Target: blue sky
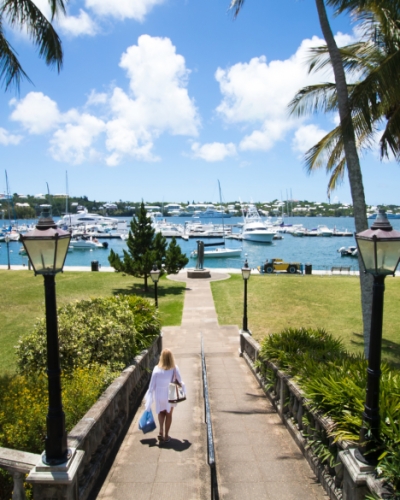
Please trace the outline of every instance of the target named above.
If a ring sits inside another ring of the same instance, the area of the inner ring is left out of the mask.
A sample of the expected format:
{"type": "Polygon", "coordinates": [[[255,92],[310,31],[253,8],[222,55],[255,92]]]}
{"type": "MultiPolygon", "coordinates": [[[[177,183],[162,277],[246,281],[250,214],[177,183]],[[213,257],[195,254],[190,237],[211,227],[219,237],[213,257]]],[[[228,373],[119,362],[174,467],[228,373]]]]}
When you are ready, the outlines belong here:
{"type": "MultiPolygon", "coordinates": [[[[10,191],[25,194],[46,193],[48,183],[52,194],[66,192],[65,172],[68,171],[69,193],[104,201],[129,200],[162,201],[218,201],[218,178],[221,183],[224,200],[268,201],[288,197],[312,201],[326,201],[327,174],[323,171],[309,177],[303,168],[303,153],[334,126],[337,117],[311,116],[300,120],[288,117],[287,104],[298,89],[308,84],[331,79],[331,74],[308,75],[305,62],[310,47],[323,43],[313,0],[247,0],[236,21],[228,10],[229,0],[117,0],[79,0],[68,3],[68,15],[54,23],[63,41],[66,62],[60,74],[46,66],[23,33],[9,31],[8,36],[33,84],[23,81],[19,92],[0,92],[0,142],[2,165],[8,174],[10,191]]],[[[367,204],[400,204],[398,193],[400,170],[395,162],[380,163],[376,151],[361,158],[367,204]]],[[[353,27],[346,16],[334,19],[331,15],[332,27],[340,44],[354,40],[353,27]]],[[[352,202],[347,181],[332,194],[331,201],[352,202]]],[[[4,173],[0,173],[0,193],[6,190],[4,173]]],[[[47,0],[35,2],[47,13],[47,0]]]]}

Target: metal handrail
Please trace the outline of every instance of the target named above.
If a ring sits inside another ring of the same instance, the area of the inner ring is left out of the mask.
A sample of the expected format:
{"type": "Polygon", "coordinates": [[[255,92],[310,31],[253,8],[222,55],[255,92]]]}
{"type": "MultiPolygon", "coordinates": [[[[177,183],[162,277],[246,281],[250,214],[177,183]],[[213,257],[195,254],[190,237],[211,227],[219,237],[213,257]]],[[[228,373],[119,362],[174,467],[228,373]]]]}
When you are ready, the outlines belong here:
{"type": "Polygon", "coordinates": [[[203,391],[205,414],[205,420],[207,427],[207,437],[208,459],[208,463],[210,467],[211,477],[211,496],[212,500],[219,500],[218,484],[215,457],[215,452],[211,418],[211,413],[209,399],[206,364],[205,360],[203,340],[203,336],[201,334],[201,351],[202,369],[203,387],[203,391]]]}

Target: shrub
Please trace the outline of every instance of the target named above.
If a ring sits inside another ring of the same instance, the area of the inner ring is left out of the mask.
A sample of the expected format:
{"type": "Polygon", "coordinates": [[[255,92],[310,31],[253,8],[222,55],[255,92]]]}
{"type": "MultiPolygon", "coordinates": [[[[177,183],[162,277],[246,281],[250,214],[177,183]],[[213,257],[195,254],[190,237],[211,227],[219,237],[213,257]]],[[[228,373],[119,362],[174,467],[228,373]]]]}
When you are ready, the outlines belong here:
{"type": "MultiPolygon", "coordinates": [[[[109,366],[112,371],[122,370],[139,352],[150,345],[160,330],[160,324],[156,308],[147,300],[139,297],[126,295],[106,298],[99,298],[87,300],[66,305],[58,309],[58,320],[60,361],[62,370],[68,374],[78,367],[90,367],[97,364],[109,366]]],[[[17,346],[17,363],[20,373],[35,373],[44,372],[46,368],[46,321],[42,319],[37,323],[33,332],[20,340],[17,346]]]]}
{"type": "MultiPolygon", "coordinates": [[[[330,416],[335,424],[330,436],[336,439],[358,442],[364,408],[367,379],[367,361],[361,356],[347,353],[342,345],[323,330],[287,329],[280,333],[264,338],[260,351],[260,360],[271,360],[292,375],[303,390],[312,408],[330,416]]],[[[396,498],[400,498],[400,385],[400,372],[383,363],[381,367],[380,396],[380,433],[384,448],[379,464],[378,473],[388,482],[396,498]]],[[[264,367],[263,372],[267,374],[264,367]]]]}
{"type": "MultiPolygon", "coordinates": [[[[39,454],[44,450],[44,442],[46,434],[46,417],[48,402],[47,377],[42,374],[35,376],[27,376],[21,375],[0,377],[0,446],[15,449],[19,449],[39,454]]],[[[66,376],[62,378],[63,394],[63,404],[66,420],[66,431],[71,430],[90,408],[116,375],[112,373],[105,367],[98,366],[84,369],[78,368],[72,376],[66,376]]],[[[0,500],[7,500],[11,498],[13,486],[12,478],[6,471],[0,470],[0,500]]],[[[28,498],[32,498],[31,485],[25,483],[25,487],[28,498]]]]}
{"type": "MultiPolygon", "coordinates": [[[[44,448],[44,441],[46,434],[46,417],[48,405],[48,398],[47,377],[43,374],[27,376],[23,375],[7,376],[0,377],[0,446],[14,449],[18,449],[35,453],[41,453],[44,448]]],[[[79,368],[75,370],[73,375],[62,376],[62,390],[63,406],[66,418],[66,425],[67,433],[77,423],[96,401],[115,375],[110,373],[107,367],[98,366],[89,368],[79,368]]]]}
{"type": "Polygon", "coordinates": [[[342,355],[345,351],[341,340],[334,337],[322,329],[308,329],[302,328],[298,329],[288,328],[279,333],[270,335],[265,338],[261,345],[260,356],[278,363],[281,368],[287,371],[296,373],[306,360],[315,360],[315,362],[324,362],[342,355]]]}

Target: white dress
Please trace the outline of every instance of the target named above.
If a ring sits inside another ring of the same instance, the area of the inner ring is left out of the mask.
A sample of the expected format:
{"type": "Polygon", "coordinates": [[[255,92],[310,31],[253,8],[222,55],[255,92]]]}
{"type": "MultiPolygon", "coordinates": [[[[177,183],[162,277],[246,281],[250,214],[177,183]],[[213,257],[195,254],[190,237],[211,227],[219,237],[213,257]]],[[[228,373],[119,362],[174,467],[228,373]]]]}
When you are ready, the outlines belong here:
{"type": "Polygon", "coordinates": [[[150,383],[149,388],[145,395],[145,407],[146,411],[149,411],[154,400],[156,404],[156,412],[157,414],[165,410],[169,413],[172,407],[176,407],[176,403],[168,403],[168,387],[170,382],[172,382],[173,374],[175,369],[176,378],[182,385],[184,391],[185,393],[185,389],[178,366],[169,370],[164,370],[156,366],[153,371],[150,383]]]}

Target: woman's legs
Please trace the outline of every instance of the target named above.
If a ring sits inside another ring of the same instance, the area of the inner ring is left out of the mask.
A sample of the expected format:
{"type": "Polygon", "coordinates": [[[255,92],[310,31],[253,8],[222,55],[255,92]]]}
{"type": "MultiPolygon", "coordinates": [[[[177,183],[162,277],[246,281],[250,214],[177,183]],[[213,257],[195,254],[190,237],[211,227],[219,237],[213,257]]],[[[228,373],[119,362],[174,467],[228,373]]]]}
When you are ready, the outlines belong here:
{"type": "MultiPolygon", "coordinates": [[[[164,409],[163,411],[162,411],[158,414],[158,418],[160,426],[160,430],[159,434],[162,438],[164,436],[163,427],[164,427],[164,423],[166,419],[167,413],[164,409]]],[[[166,428],[166,435],[167,433],[168,432],[166,428]]]]}
{"type": "Polygon", "coordinates": [[[171,426],[172,420],[173,407],[171,407],[171,409],[169,413],[168,412],[164,412],[166,413],[165,418],[165,433],[164,438],[166,441],[169,437],[169,430],[171,426]]]}

